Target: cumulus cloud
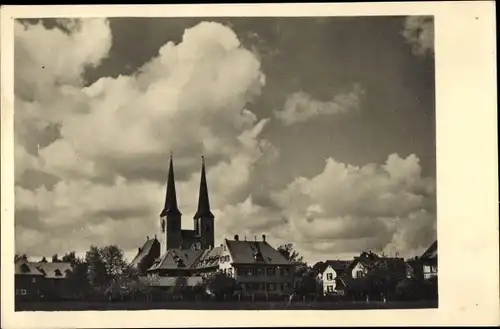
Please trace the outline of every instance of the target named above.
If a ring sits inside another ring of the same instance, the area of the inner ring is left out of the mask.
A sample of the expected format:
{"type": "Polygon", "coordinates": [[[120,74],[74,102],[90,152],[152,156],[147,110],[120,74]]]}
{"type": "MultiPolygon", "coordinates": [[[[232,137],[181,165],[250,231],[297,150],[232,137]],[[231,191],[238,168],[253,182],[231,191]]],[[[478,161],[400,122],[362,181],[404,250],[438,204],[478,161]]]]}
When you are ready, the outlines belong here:
{"type": "Polygon", "coordinates": [[[18,186],[16,190],[16,232],[38,230],[49,242],[37,239],[27,240],[28,233],[18,233],[16,241],[17,250],[44,253],[65,250],[69,233],[75,245],[85,248],[91,243],[116,242],[126,249],[135,247],[139,232],[131,227],[140,227],[141,233],[155,232],[163,197],[169,151],[174,151],[181,210],[188,214],[195,210],[199,180],[199,155],[206,155],[213,208],[223,207],[233,200],[238,201],[238,193],[247,185],[252,166],[273,149],[271,143],[259,137],[269,119],[260,120],[245,106],[261,93],[265,80],[258,58],[250,51],[244,48],[232,30],[218,23],[204,22],[186,30],[179,44],[169,42],[160,48],[157,55],[131,75],[102,78],[87,86],[83,78],[86,67],[96,67],[108,55],[112,39],[109,21],[101,19],[59,21],[59,27],[49,29],[40,24],[30,25],[16,22],[16,104],[16,175],[18,186]],[[60,181],[52,187],[25,188],[22,180],[29,169],[56,177],[60,181]]]}
{"type": "MultiPolygon", "coordinates": [[[[158,217],[164,199],[168,152],[173,150],[178,193],[184,228],[192,228],[192,215],[195,211],[200,177],[200,154],[205,154],[212,210],[216,217],[216,239],[247,234],[249,239],[264,233],[273,244],[293,242],[306,258],[355,253],[368,248],[411,254],[413,250],[426,247],[435,235],[434,180],[422,177],[418,158],[414,155],[404,158],[391,154],[384,165],[372,164],[356,167],[329,158],[322,172],[313,177],[299,177],[285,186],[270,190],[264,183],[252,188],[255,167],[276,160],[279,149],[262,136],[271,118],[259,118],[247,108],[260,94],[265,85],[265,76],[258,56],[244,47],[232,29],[220,24],[204,22],[186,30],[180,43],[168,42],[159,49],[158,54],[132,74],[101,78],[91,84],[84,79],[86,68],[98,66],[108,55],[112,42],[109,21],[101,19],[60,20],[57,27],[49,29],[40,24],[22,24],[16,21],[15,96],[16,251],[35,256],[87,250],[90,244],[116,243],[131,257],[146,237],[158,232],[158,217]]],[[[351,92],[336,95],[330,102],[319,101],[302,92],[290,96],[283,110],[274,114],[285,126],[307,121],[316,117],[348,113],[358,108],[364,91],[356,85],[351,92]]]]}
{"type": "Polygon", "coordinates": [[[335,95],[331,101],[323,101],[315,99],[310,95],[302,91],[291,94],[287,98],[283,110],[273,112],[276,118],[286,125],[290,125],[303,122],[322,116],[344,114],[359,109],[361,100],[365,93],[364,89],[360,85],[356,84],[351,91],[344,93],[340,93],[335,95]]]}
{"type": "Polygon", "coordinates": [[[251,197],[239,204],[226,209],[225,214],[232,217],[223,229],[227,231],[234,231],[239,227],[244,227],[249,236],[266,232],[280,242],[293,241],[299,250],[310,259],[348,254],[352,255],[368,249],[393,254],[397,252],[401,255],[412,256],[422,251],[436,238],[435,195],[435,183],[433,179],[422,177],[418,158],[414,155],[402,158],[396,154],[391,154],[384,165],[370,164],[360,167],[341,163],[329,158],[322,172],[311,178],[299,177],[282,190],[271,192],[270,197],[275,207],[263,207],[255,204],[251,197]]]}
{"type": "Polygon", "coordinates": [[[402,34],[406,39],[407,41],[412,47],[414,54],[421,56],[433,55],[434,51],[434,18],[431,16],[410,16],[406,18],[402,34]]]}

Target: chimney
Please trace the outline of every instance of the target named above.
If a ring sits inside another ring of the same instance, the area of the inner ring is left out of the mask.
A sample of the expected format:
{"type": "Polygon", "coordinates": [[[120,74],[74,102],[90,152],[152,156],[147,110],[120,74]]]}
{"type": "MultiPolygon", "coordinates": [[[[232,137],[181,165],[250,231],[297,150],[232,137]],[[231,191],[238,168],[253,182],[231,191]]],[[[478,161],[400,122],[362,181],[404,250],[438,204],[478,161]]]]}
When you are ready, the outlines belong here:
{"type": "Polygon", "coordinates": [[[258,236],[254,235],[254,241],[257,241],[257,237],[258,236]]]}
{"type": "Polygon", "coordinates": [[[263,233],[262,238],[263,242],[266,242],[266,235],[264,234],[263,233]]]}
{"type": "Polygon", "coordinates": [[[149,236],[147,236],[147,240],[149,240],[149,236]]]}
{"type": "Polygon", "coordinates": [[[239,236],[238,235],[234,235],[234,239],[235,241],[239,241],[239,236]]]}
{"type": "Polygon", "coordinates": [[[141,248],[139,246],[138,248],[138,253],[142,252],[141,251],[141,248]]]}

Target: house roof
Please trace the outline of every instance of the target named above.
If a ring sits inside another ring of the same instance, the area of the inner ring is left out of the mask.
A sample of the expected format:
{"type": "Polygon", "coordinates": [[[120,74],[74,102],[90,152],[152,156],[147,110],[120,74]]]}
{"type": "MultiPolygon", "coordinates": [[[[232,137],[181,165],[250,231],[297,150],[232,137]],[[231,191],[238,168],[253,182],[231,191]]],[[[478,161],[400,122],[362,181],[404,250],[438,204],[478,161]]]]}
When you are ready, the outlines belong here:
{"type": "Polygon", "coordinates": [[[148,239],[141,248],[140,251],[134,258],[130,264],[130,266],[137,266],[151,251],[154,245],[157,243],[159,244],[159,241],[155,238],[151,239],[148,239]]]}
{"type": "Polygon", "coordinates": [[[420,258],[420,260],[433,260],[437,259],[437,239],[422,255],[420,258]]]}
{"type": "Polygon", "coordinates": [[[42,276],[44,275],[41,271],[37,269],[37,263],[30,262],[22,260],[20,261],[15,262],[15,275],[29,275],[42,276]]]}
{"type": "Polygon", "coordinates": [[[288,260],[278,251],[272,247],[265,241],[238,241],[225,239],[225,241],[231,255],[234,264],[256,264],[289,265],[293,264],[288,260]]]}
{"type": "Polygon", "coordinates": [[[348,268],[351,262],[352,261],[336,260],[328,260],[324,262],[325,266],[324,264],[325,269],[329,266],[333,268],[336,271],[343,271],[348,268]]]}
{"type": "Polygon", "coordinates": [[[191,269],[196,267],[197,261],[202,255],[206,251],[202,250],[184,249],[174,248],[176,249],[170,249],[155,262],[148,270],[175,269],[191,269]]]}
{"type": "Polygon", "coordinates": [[[196,265],[196,268],[201,268],[214,267],[218,265],[219,258],[223,251],[223,246],[217,246],[212,249],[208,250],[204,250],[204,251],[196,265]]]}
{"type": "Polygon", "coordinates": [[[71,263],[67,262],[40,262],[35,264],[38,270],[44,274],[45,278],[54,279],[65,279],[72,270],[71,263]]]}
{"type": "MultiPolygon", "coordinates": [[[[138,280],[149,286],[158,287],[171,287],[175,286],[177,278],[178,277],[166,277],[156,276],[152,277],[140,276],[138,280]]],[[[194,276],[196,277],[186,277],[186,285],[189,286],[195,286],[198,284],[202,283],[203,281],[202,277],[194,276]]]]}

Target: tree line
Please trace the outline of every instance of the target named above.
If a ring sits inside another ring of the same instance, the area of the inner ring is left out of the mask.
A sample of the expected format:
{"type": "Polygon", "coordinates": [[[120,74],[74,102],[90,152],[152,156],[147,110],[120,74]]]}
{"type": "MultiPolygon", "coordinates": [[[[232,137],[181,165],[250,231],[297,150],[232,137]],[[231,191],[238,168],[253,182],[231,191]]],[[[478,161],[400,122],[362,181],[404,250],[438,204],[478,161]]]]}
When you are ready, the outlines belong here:
{"type": "MultiPolygon", "coordinates": [[[[139,264],[138,268],[129,267],[123,252],[117,245],[110,245],[101,247],[92,245],[82,258],[76,256],[75,252],[66,253],[60,259],[57,254],[52,256],[52,262],[67,262],[71,264],[72,270],[67,277],[67,285],[74,298],[85,300],[102,300],[149,299],[157,293],[153,287],[157,277],[144,277],[139,281],[139,275],[146,272],[145,264],[139,264]]],[[[349,280],[345,290],[345,298],[353,300],[362,299],[389,299],[398,300],[437,299],[437,279],[425,280],[415,277],[407,277],[391,267],[389,262],[380,261],[375,263],[362,278],[349,280]]],[[[183,298],[198,298],[203,296],[218,299],[234,297],[241,288],[237,283],[235,279],[221,272],[217,272],[204,277],[203,281],[194,286],[187,286],[187,278],[179,277],[175,279],[175,285],[167,292],[171,296],[183,296],[183,298]]],[[[293,244],[283,244],[276,249],[295,265],[293,293],[299,296],[309,296],[313,295],[317,298],[323,298],[322,283],[317,277],[323,269],[319,265],[309,266],[294,248],[293,244]]],[[[14,256],[16,260],[27,260],[26,254],[14,256]]],[[[39,262],[47,262],[44,256],[39,262]]]]}

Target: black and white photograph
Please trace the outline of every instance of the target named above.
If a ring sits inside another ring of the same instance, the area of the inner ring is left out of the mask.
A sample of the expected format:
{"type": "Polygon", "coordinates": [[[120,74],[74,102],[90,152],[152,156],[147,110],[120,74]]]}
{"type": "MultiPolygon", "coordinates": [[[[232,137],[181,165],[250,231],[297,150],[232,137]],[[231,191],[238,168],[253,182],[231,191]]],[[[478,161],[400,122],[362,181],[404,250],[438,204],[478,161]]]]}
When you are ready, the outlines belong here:
{"type": "Polygon", "coordinates": [[[287,16],[79,17],[21,17],[13,20],[13,119],[14,187],[13,288],[15,312],[166,310],[342,310],[437,309],[440,304],[438,245],[437,159],[435,21],[434,15],[408,15],[332,16],[287,16]]]}

